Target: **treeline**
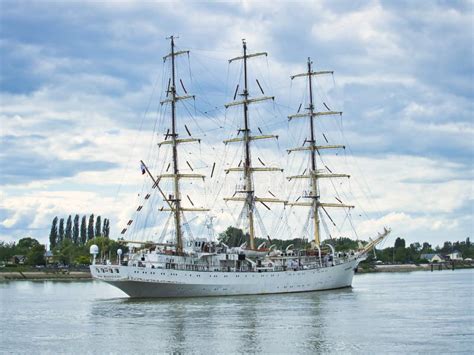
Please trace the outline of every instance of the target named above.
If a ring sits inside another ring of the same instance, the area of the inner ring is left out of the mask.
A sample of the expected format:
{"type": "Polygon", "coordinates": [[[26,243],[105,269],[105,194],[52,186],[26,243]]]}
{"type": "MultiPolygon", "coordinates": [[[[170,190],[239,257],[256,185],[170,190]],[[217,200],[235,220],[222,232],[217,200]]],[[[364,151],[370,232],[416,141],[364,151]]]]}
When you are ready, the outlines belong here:
{"type": "Polygon", "coordinates": [[[95,219],[93,214],[89,215],[88,221],[85,215],[81,217],[81,222],[79,223],[80,216],[76,214],[73,219],[69,214],[65,224],[65,219],[56,217],[52,221],[51,228],[49,236],[50,250],[54,250],[58,245],[59,247],[64,240],[68,240],[75,244],[84,245],[90,240],[96,237],[102,237],[109,238],[110,230],[110,221],[105,217],[103,221],[100,215],[95,219]]]}
{"type": "MultiPolygon", "coordinates": [[[[441,246],[437,246],[433,247],[430,243],[426,242],[421,243],[415,242],[407,246],[404,238],[396,238],[393,246],[382,248],[376,248],[374,252],[369,253],[367,262],[371,262],[378,260],[387,263],[417,263],[428,261],[422,257],[425,254],[437,254],[444,256],[456,252],[460,252],[463,258],[474,258],[474,245],[470,243],[469,237],[464,241],[451,242],[447,241],[441,246]]],[[[333,245],[337,251],[357,250],[359,242],[348,238],[337,238],[325,242],[333,245]]],[[[363,245],[366,242],[361,242],[363,245]]]]}
{"type": "MultiPolygon", "coordinates": [[[[416,242],[407,245],[405,238],[397,237],[393,245],[385,248],[376,248],[375,252],[369,253],[367,261],[369,262],[379,260],[385,263],[417,263],[428,261],[422,257],[425,254],[437,254],[444,256],[456,252],[460,252],[463,258],[474,258],[474,246],[467,237],[465,241],[449,242],[444,242],[442,246],[433,246],[427,242],[420,243],[416,242]]],[[[341,251],[354,250],[358,248],[358,242],[349,238],[339,238],[326,241],[335,246],[337,251],[341,251]]]]}
{"type": "MultiPolygon", "coordinates": [[[[396,238],[395,242],[393,247],[389,247],[382,249],[376,249],[375,256],[376,254],[376,259],[388,263],[392,262],[399,263],[413,263],[424,262],[427,260],[422,258],[423,254],[439,254],[443,256],[456,252],[460,252],[463,258],[474,258],[474,246],[470,241],[469,237],[464,241],[451,242],[447,241],[441,246],[437,246],[433,247],[430,243],[424,242],[421,244],[417,242],[412,243],[407,247],[406,242],[403,238],[396,238]]],[[[372,261],[375,257],[372,252],[369,256],[372,261]]]]}
{"type": "Polygon", "coordinates": [[[42,265],[73,266],[78,266],[89,265],[91,260],[89,249],[93,243],[99,246],[100,253],[98,257],[103,260],[107,259],[114,260],[117,256],[117,251],[120,247],[126,254],[128,248],[109,238],[103,237],[96,237],[88,241],[84,244],[74,244],[70,239],[64,239],[61,244],[56,245],[53,250],[46,252],[45,245],[40,244],[38,240],[28,237],[20,239],[16,244],[15,242],[7,243],[0,240],[0,262],[5,265],[42,265]]]}

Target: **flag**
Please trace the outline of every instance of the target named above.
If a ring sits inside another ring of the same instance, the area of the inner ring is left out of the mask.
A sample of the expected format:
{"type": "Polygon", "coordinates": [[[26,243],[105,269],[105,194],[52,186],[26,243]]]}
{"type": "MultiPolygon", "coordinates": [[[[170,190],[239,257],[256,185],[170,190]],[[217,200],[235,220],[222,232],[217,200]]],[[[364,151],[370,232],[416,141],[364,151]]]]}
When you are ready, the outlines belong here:
{"type": "Polygon", "coordinates": [[[146,168],[144,164],[143,165],[143,161],[141,164],[141,168],[142,174],[143,176],[146,172],[146,168]]]}

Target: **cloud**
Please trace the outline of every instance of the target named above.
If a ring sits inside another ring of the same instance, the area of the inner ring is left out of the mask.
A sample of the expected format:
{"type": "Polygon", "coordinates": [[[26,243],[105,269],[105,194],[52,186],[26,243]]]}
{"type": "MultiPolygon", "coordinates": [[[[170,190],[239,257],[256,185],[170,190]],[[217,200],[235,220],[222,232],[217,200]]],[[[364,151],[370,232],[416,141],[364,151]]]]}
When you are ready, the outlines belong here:
{"type": "Polygon", "coordinates": [[[113,168],[116,164],[106,161],[60,159],[52,152],[42,154],[37,152],[40,146],[48,143],[48,138],[40,135],[18,136],[6,135],[2,137],[0,148],[2,152],[0,155],[0,180],[3,185],[24,184],[32,181],[52,179],[60,177],[68,177],[76,175],[79,171],[103,171],[113,168]],[[34,150],[30,150],[25,147],[34,147],[34,150]]]}

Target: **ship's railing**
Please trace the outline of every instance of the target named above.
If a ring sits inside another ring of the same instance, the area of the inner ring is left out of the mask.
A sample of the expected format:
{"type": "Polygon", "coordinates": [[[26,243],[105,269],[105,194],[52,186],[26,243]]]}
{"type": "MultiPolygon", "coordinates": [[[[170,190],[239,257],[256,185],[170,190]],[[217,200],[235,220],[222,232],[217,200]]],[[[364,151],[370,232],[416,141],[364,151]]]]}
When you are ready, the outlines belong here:
{"type": "MultiPolygon", "coordinates": [[[[159,264],[152,262],[140,262],[132,264],[130,266],[154,269],[168,269],[186,271],[213,272],[268,272],[292,270],[296,271],[301,270],[325,268],[345,263],[351,259],[349,258],[336,258],[333,260],[329,259],[323,260],[320,265],[319,261],[315,262],[287,265],[262,266],[257,266],[253,268],[246,266],[242,266],[239,268],[228,266],[223,267],[218,265],[209,265],[183,264],[171,263],[159,264]]],[[[95,264],[98,266],[120,266],[116,264],[95,264]]]]}
{"type": "MultiPolygon", "coordinates": [[[[293,257],[293,264],[289,264],[285,262],[286,258],[281,259],[282,264],[276,263],[273,259],[273,265],[263,264],[260,266],[256,265],[252,267],[244,264],[239,267],[207,264],[182,264],[171,262],[164,262],[158,263],[153,261],[141,260],[136,260],[127,264],[131,266],[156,269],[169,269],[187,271],[212,272],[272,272],[292,270],[296,271],[301,270],[316,269],[329,267],[345,263],[358,257],[353,253],[336,253],[336,255],[327,255],[320,261],[318,257],[310,256],[293,257]]],[[[107,261],[102,264],[96,263],[99,266],[118,266],[118,263],[113,263],[107,261]]],[[[126,263],[122,263],[122,266],[126,266],[126,263]]]]}

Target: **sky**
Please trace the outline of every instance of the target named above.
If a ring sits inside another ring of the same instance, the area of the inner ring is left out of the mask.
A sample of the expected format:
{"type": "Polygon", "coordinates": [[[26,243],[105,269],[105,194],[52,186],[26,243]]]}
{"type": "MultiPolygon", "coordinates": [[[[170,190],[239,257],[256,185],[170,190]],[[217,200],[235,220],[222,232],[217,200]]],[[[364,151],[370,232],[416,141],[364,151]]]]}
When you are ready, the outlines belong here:
{"type": "MultiPolygon", "coordinates": [[[[223,156],[232,153],[221,142],[239,127],[237,115],[226,113],[222,104],[232,101],[236,83],[242,79],[238,64],[228,64],[228,59],[241,55],[242,39],[246,39],[250,52],[268,52],[268,58],[252,59],[252,74],[259,78],[265,93],[276,97],[268,110],[257,108],[254,118],[268,134],[279,134],[278,144],[263,145],[257,153],[291,173],[299,173],[296,160],[289,160],[285,150],[302,143],[301,126],[291,126],[285,116],[295,113],[304,98],[304,87],[288,78],[305,70],[309,56],[318,70],[335,70],[334,78],[318,81],[316,97],[344,112],[343,118],[318,123],[317,128],[350,147],[345,155],[328,155],[329,162],[351,172],[351,183],[345,196],[354,198],[357,236],[366,240],[387,225],[393,229],[393,237],[404,237],[408,242],[427,241],[434,245],[473,237],[474,73],[474,17],[472,1],[244,1],[215,2],[183,1],[166,2],[114,1],[0,1],[0,240],[12,242],[28,235],[46,243],[53,217],[92,213],[111,219],[111,236],[116,237],[133,214],[150,181],[140,173],[139,159],[148,159],[152,168],[159,163],[151,148],[166,131],[165,118],[168,112],[159,103],[168,82],[167,65],[161,58],[169,52],[168,35],[177,35],[177,48],[191,51],[178,62],[187,90],[197,95],[194,104],[183,107],[181,113],[194,110],[187,126],[202,139],[196,169],[209,171],[214,161],[224,165],[223,156]]],[[[202,188],[207,197],[196,201],[216,211],[215,230],[219,233],[235,220],[236,208],[224,211],[220,195],[236,187],[221,173],[202,188]]],[[[268,228],[281,238],[289,237],[285,233],[305,223],[300,213],[286,230],[264,215],[268,228]]],[[[283,178],[265,180],[286,198],[291,191],[283,178]]],[[[193,150],[188,147],[183,156],[191,158],[193,150]]],[[[252,80],[252,89],[256,97],[259,89],[252,80]]]]}

